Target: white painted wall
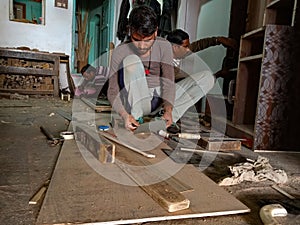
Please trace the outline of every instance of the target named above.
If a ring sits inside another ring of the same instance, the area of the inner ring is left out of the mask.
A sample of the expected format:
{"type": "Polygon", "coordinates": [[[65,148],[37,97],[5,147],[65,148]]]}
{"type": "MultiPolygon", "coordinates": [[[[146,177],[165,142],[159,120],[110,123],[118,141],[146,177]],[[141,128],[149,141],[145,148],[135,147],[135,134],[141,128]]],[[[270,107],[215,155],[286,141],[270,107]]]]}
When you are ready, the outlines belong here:
{"type": "MultiPolygon", "coordinates": [[[[211,0],[205,2],[201,7],[198,18],[197,35],[196,39],[198,39],[215,36],[223,36],[228,37],[229,26],[230,18],[231,0],[211,0]]],[[[199,52],[199,56],[209,65],[213,72],[218,72],[221,68],[223,59],[226,54],[226,49],[221,45],[208,48],[199,52]]]]}
{"type": "Polygon", "coordinates": [[[68,9],[54,7],[54,0],[45,0],[45,25],[39,25],[23,23],[19,22],[9,21],[9,0],[1,0],[0,15],[0,31],[1,35],[0,42],[0,47],[15,47],[24,46],[28,47],[32,49],[35,48],[41,51],[54,52],[61,52],[71,56],[72,38],[72,26],[73,0],[68,0],[68,9]]]}

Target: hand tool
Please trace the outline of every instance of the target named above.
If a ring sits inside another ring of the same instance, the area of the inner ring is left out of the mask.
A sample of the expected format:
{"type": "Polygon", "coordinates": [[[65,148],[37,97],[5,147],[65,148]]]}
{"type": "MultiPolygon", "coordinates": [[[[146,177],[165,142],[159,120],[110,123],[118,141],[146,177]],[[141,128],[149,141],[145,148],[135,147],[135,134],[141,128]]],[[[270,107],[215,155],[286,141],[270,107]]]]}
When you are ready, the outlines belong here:
{"type": "Polygon", "coordinates": [[[50,146],[54,146],[62,142],[63,140],[64,142],[64,138],[55,138],[45,127],[41,126],[40,125],[40,129],[47,138],[48,140],[48,144],[49,142],[50,146]]]}
{"type": "Polygon", "coordinates": [[[199,139],[201,138],[200,134],[183,133],[172,134],[168,133],[163,130],[159,130],[158,134],[163,137],[168,138],[176,137],[186,139],[199,139]]]}

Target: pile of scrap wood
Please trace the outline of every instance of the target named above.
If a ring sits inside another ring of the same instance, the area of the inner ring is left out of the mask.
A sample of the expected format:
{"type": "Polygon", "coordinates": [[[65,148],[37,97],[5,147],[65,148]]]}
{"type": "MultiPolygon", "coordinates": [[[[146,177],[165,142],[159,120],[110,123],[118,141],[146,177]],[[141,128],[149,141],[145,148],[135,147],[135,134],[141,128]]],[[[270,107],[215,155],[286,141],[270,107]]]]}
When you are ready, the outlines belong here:
{"type": "Polygon", "coordinates": [[[51,77],[28,75],[30,76],[20,75],[0,74],[0,88],[11,89],[20,89],[41,90],[52,90],[54,89],[53,80],[51,77]]]}
{"type": "Polygon", "coordinates": [[[43,69],[52,70],[54,69],[54,65],[53,63],[37,61],[21,59],[13,58],[0,58],[0,66],[7,66],[22,67],[26,68],[43,69]]]}

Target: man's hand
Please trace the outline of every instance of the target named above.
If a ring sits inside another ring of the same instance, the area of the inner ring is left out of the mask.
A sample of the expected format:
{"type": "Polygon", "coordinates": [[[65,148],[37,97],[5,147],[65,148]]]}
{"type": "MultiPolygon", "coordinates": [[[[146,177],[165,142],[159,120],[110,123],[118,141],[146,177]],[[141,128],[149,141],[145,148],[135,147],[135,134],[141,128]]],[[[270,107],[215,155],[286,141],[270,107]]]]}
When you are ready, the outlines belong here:
{"type": "Polygon", "coordinates": [[[170,105],[169,107],[165,107],[164,112],[165,110],[163,117],[162,115],[162,120],[163,118],[166,122],[166,127],[167,127],[171,126],[173,122],[172,113],[172,108],[170,105]]]}
{"type": "Polygon", "coordinates": [[[224,47],[228,47],[234,49],[232,50],[236,50],[238,49],[238,45],[236,40],[234,39],[221,36],[219,37],[217,37],[217,41],[223,45],[224,47]]]}
{"type": "Polygon", "coordinates": [[[139,125],[140,127],[140,125],[135,119],[132,115],[128,114],[124,116],[122,116],[124,120],[124,125],[126,129],[130,131],[134,131],[139,125]]]}

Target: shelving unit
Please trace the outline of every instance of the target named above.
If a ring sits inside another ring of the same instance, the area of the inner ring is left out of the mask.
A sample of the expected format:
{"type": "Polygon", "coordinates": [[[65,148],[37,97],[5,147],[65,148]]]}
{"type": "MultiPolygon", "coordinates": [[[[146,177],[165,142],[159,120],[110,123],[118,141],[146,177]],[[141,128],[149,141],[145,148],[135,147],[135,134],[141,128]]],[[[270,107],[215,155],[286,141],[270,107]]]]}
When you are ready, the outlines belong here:
{"type": "MultiPolygon", "coordinates": [[[[288,112],[289,92],[290,82],[293,76],[298,76],[293,70],[293,63],[297,63],[292,55],[293,47],[297,41],[293,40],[295,33],[294,24],[297,24],[299,15],[296,13],[298,9],[297,4],[297,0],[248,0],[247,11],[247,17],[244,21],[244,31],[240,36],[240,45],[237,63],[237,69],[233,67],[229,70],[230,74],[230,80],[224,79],[223,91],[224,99],[218,100],[215,96],[207,95],[208,101],[206,107],[206,115],[210,116],[214,113],[217,121],[224,124],[224,116],[217,111],[222,101],[225,102],[227,112],[226,119],[226,135],[233,137],[251,139],[251,146],[247,146],[255,150],[276,150],[285,148],[286,140],[286,136],[285,132],[289,130],[286,116],[288,112]]],[[[235,21],[231,21],[231,25],[235,25],[235,21]]],[[[233,54],[229,54],[227,49],[227,56],[233,54]]],[[[232,16],[231,20],[236,20],[232,16]]]]}
{"type": "Polygon", "coordinates": [[[264,16],[264,25],[268,24],[287,25],[293,26],[294,24],[295,15],[296,11],[297,4],[297,0],[267,0],[267,4],[264,16]]]}
{"type": "MultiPolygon", "coordinates": [[[[240,47],[234,104],[232,122],[232,126],[236,129],[228,129],[232,136],[246,136],[250,134],[253,140],[253,149],[277,149],[281,148],[283,134],[285,127],[284,116],[286,112],[288,95],[287,84],[291,77],[291,58],[290,54],[293,42],[292,40],[294,31],[292,26],[295,14],[294,13],[297,1],[295,0],[267,0],[262,26],[248,32],[241,36],[240,43],[240,47]]],[[[264,3],[255,3],[259,5],[264,3]]]]}
{"type": "Polygon", "coordinates": [[[0,65],[1,83],[0,92],[4,92],[26,94],[51,94],[55,96],[59,96],[58,78],[59,74],[59,67],[60,59],[58,55],[54,54],[35,51],[24,50],[16,49],[0,48],[0,58],[2,62],[2,65],[0,65]],[[3,85],[9,77],[13,77],[17,80],[25,80],[20,82],[24,83],[24,85],[17,85],[7,88],[6,89],[3,85]],[[34,84],[29,84],[28,78],[34,82],[34,84]]]}

